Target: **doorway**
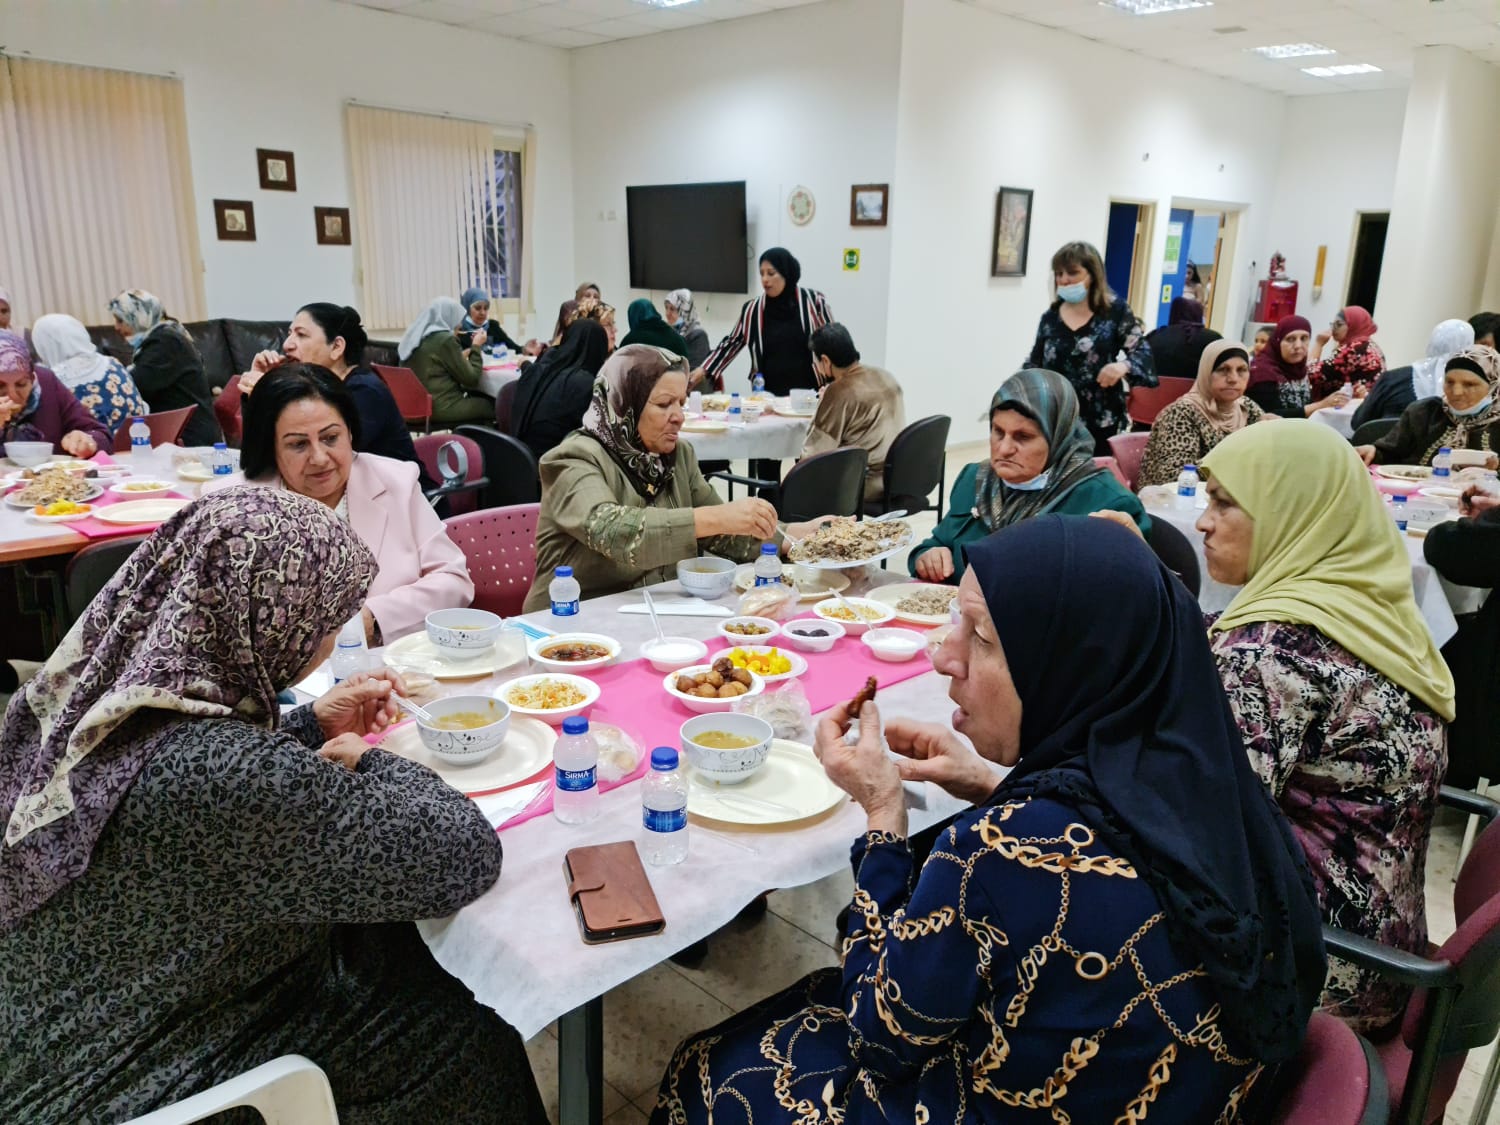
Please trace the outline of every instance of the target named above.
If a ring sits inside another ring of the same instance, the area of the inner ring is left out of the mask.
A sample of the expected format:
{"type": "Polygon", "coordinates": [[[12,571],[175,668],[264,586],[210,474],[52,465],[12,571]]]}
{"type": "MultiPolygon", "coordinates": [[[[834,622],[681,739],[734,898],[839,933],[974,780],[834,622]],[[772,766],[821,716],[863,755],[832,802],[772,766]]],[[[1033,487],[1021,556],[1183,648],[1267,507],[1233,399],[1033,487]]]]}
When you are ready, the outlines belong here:
{"type": "Polygon", "coordinates": [[[1154,203],[1126,200],[1111,200],[1104,252],[1106,279],[1112,292],[1122,295],[1133,310],[1148,308],[1147,284],[1150,273],[1148,252],[1151,242],[1155,211],[1154,203]]]}
{"type": "Polygon", "coordinates": [[[1353,249],[1345,306],[1356,305],[1368,311],[1373,315],[1389,222],[1389,212],[1361,212],[1357,214],[1353,249]]]}

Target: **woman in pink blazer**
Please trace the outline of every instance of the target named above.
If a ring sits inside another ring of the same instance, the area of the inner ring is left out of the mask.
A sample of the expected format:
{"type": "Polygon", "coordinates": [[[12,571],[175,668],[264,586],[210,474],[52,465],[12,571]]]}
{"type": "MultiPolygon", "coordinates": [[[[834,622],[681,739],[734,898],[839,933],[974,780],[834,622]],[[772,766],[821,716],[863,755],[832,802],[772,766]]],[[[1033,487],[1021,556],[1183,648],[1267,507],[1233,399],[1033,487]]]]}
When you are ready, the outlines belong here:
{"type": "Polygon", "coordinates": [[[434,610],[469,606],[475,593],[463,553],[451,540],[419,487],[418,465],[367,453],[355,454],[359,421],[352,397],[342,382],[325,369],[311,364],[287,364],[265,375],[245,402],[241,471],[214,488],[246,483],[286,488],[329,504],[373,551],[380,568],[363,608],[367,639],[371,645],[387,643],[423,627],[425,616],[434,610]]]}

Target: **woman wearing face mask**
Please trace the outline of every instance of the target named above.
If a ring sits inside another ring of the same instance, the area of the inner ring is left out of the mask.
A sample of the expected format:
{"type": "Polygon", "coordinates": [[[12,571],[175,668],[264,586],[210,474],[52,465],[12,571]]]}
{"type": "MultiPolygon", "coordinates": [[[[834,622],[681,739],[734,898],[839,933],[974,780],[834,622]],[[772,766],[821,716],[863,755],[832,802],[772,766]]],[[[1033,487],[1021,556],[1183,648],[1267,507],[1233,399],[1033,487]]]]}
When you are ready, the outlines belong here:
{"type": "Polygon", "coordinates": [[[181,435],[181,443],[186,446],[212,445],[223,437],[215,416],[203,362],[186,329],[165,314],[161,301],[145,290],[127,290],[112,300],[109,306],[117,330],[134,348],[130,374],[153,414],[197,406],[181,435]]]}
{"type": "Polygon", "coordinates": [[[472,286],[461,295],[460,302],[466,311],[457,334],[462,349],[478,348],[482,350],[485,346],[504,346],[514,353],[521,354],[526,350],[510,338],[498,321],[490,318],[491,299],[487,291],[472,286]]]}
{"type": "Polygon", "coordinates": [[[1155,418],[1141,464],[1137,488],[1174,482],[1185,464],[1200,465],[1201,459],[1225,437],[1265,417],[1260,407],[1244,397],[1249,371],[1249,354],[1238,341],[1220,340],[1209,344],[1201,355],[1195,385],[1189,393],[1170,404],[1155,418]]]}
{"type": "Polygon", "coordinates": [[[1500,468],[1500,459],[1494,451],[1500,451],[1500,411],[1495,408],[1496,391],[1500,383],[1500,354],[1491,348],[1475,345],[1463,350],[1446,362],[1442,396],[1415,402],[1405,410],[1395,426],[1373,444],[1356,448],[1366,464],[1397,464],[1430,465],[1439,448],[1479,450],[1488,454],[1485,468],[1500,468]]]}
{"type": "Polygon", "coordinates": [[[1129,516],[1146,535],[1151,523],[1140,501],[1109,471],[1094,465],[1091,439],[1078,422],[1078,402],[1067,380],[1051,371],[1025,369],[1003,383],[991,402],[989,461],[967,465],[953,486],[948,513],[929,538],[910,550],[909,573],[927,581],[957,585],[965,574],[967,548],[1002,528],[1045,513],[1087,514],[1099,511],[1119,511],[1129,516]]]}
{"type": "Polygon", "coordinates": [[[1255,356],[1251,364],[1247,396],[1267,414],[1282,418],[1306,418],[1319,409],[1342,407],[1350,399],[1339,391],[1314,402],[1308,373],[1308,352],[1311,338],[1309,321],[1296,315],[1281,318],[1265,349],[1255,356]]]}
{"type": "Polygon", "coordinates": [[[1034,346],[1023,366],[1058,372],[1071,384],[1077,398],[1080,418],[1093,438],[1095,455],[1109,455],[1108,437],[1130,429],[1127,400],[1129,385],[1156,387],[1157,378],[1144,326],[1125,302],[1110,292],[1098,250],[1086,242],[1071,242],[1060,248],[1051,260],[1057,298],[1041,318],[1034,346]]]}
{"type": "Polygon", "coordinates": [[[1350,384],[1361,394],[1385,371],[1386,363],[1383,353],[1372,338],[1378,329],[1370,314],[1360,306],[1350,306],[1341,310],[1332,321],[1329,332],[1319,334],[1314,344],[1309,371],[1314,396],[1327,397],[1346,384],[1350,384]],[[1339,344],[1330,359],[1318,361],[1330,338],[1339,344]]]}
{"type": "Polygon", "coordinates": [[[1439,323],[1431,334],[1425,358],[1407,367],[1389,370],[1383,373],[1355,412],[1351,423],[1355,432],[1367,421],[1388,417],[1399,417],[1414,401],[1441,395],[1446,363],[1449,358],[1475,343],[1475,330],[1469,322],[1451,318],[1439,323]]]}
{"type": "Polygon", "coordinates": [[[398,345],[398,356],[419,378],[432,397],[432,422],[434,426],[449,427],[468,422],[492,423],[495,416],[495,400],[479,390],[482,373],[482,354],[476,349],[464,350],[456,335],[465,315],[464,308],[455,299],[442,297],[433,300],[424,312],[409,326],[398,345]]]}

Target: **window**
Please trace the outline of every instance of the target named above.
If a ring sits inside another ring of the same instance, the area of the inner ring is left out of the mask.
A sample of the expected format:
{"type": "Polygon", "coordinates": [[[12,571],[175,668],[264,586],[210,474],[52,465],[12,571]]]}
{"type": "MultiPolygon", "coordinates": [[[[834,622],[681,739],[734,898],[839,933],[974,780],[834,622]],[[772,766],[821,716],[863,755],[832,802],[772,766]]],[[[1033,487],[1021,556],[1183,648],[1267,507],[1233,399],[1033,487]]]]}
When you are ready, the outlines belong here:
{"type": "Polygon", "coordinates": [[[522,154],[519,148],[497,147],[494,153],[494,175],[485,215],[485,277],[482,284],[495,298],[519,302],[522,289],[521,265],[523,217],[522,206],[522,154]]]}

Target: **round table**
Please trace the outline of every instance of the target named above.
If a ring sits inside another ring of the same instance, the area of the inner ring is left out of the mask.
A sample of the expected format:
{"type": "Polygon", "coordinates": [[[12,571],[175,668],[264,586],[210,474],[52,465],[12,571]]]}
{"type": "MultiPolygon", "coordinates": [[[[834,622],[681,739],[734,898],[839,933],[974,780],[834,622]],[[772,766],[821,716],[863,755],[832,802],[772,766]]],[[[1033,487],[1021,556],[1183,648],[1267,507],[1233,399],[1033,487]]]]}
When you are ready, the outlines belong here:
{"type": "Polygon", "coordinates": [[[785,460],[800,456],[811,425],[812,418],[766,414],[756,421],[710,433],[693,431],[685,427],[681,436],[691,443],[699,460],[741,461],[750,459],[785,460]]]}
{"type": "Polygon", "coordinates": [[[1353,399],[1342,408],[1326,408],[1316,411],[1310,418],[1329,426],[1347,440],[1352,439],[1354,430],[1353,418],[1363,399],[1353,399]]]}
{"type": "Polygon", "coordinates": [[[492,398],[498,398],[500,391],[506,386],[517,381],[521,374],[518,366],[514,362],[505,364],[497,363],[487,363],[481,373],[479,389],[492,398]]]}

